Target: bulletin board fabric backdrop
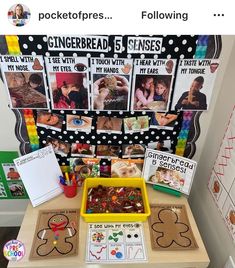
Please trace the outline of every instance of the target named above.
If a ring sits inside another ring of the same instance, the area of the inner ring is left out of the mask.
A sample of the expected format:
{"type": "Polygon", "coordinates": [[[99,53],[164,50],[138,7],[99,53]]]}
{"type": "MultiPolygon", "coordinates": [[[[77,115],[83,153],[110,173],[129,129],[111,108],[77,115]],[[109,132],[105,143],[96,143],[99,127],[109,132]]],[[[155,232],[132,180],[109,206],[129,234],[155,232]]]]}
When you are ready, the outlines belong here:
{"type": "MultiPolygon", "coordinates": [[[[98,134],[96,130],[96,122],[97,116],[120,117],[118,118],[134,117],[142,115],[148,115],[150,119],[153,112],[147,111],[119,111],[88,111],[66,110],[52,110],[53,113],[59,114],[64,116],[62,131],[58,132],[51,129],[42,128],[35,125],[36,115],[36,110],[21,110],[13,109],[17,118],[16,129],[16,135],[20,142],[20,150],[23,155],[33,150],[43,147],[48,136],[62,140],[70,143],[85,143],[95,145],[106,145],[141,144],[146,145],[151,142],[162,140],[170,140],[172,152],[190,158],[192,158],[196,150],[195,142],[200,134],[200,128],[199,119],[201,112],[191,112],[193,111],[180,112],[175,124],[173,130],[150,129],[146,132],[132,133],[118,135],[107,133],[102,133],[98,134]],[[65,114],[82,115],[88,116],[93,118],[92,128],[90,133],[70,131],[66,130],[65,114]]],[[[19,50],[22,55],[62,56],[79,57],[113,58],[152,59],[173,59],[214,58],[218,58],[220,54],[222,44],[220,36],[177,36],[173,35],[161,36],[151,36],[154,37],[161,37],[163,41],[160,54],[142,54],[138,53],[134,54],[128,54],[125,48],[121,53],[116,54],[114,50],[114,45],[115,35],[110,35],[108,39],[109,41],[109,51],[106,53],[79,51],[56,51],[48,50],[47,36],[43,35],[20,35],[18,39],[19,50]]],[[[69,165],[70,153],[67,157],[57,156],[60,166],[69,165]]],[[[8,46],[8,54],[17,54],[17,48],[15,52],[9,43],[9,37],[6,36],[6,42],[8,46]]],[[[122,36],[122,46],[126,48],[128,36],[122,36]]],[[[106,165],[110,161],[106,160],[100,163],[106,165]]],[[[91,85],[91,77],[89,77],[89,82],[91,85]]],[[[174,79],[172,88],[174,89],[174,79]]],[[[141,36],[145,38],[150,36],[141,36]]],[[[17,45],[13,41],[13,45],[17,45]]]]}

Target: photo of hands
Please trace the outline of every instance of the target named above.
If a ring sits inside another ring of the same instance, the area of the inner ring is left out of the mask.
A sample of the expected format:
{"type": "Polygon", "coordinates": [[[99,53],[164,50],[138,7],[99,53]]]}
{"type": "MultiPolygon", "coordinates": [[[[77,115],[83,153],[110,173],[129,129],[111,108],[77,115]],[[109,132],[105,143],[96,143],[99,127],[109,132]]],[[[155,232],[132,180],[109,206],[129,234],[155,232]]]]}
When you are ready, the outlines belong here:
{"type": "Polygon", "coordinates": [[[123,119],[124,123],[124,132],[126,133],[137,132],[148,131],[149,129],[149,117],[147,116],[139,116],[137,117],[132,117],[123,119]]]}
{"type": "Polygon", "coordinates": [[[150,126],[150,128],[162,129],[166,129],[173,130],[176,120],[178,117],[178,115],[177,114],[167,113],[163,113],[155,112],[157,113],[153,113],[152,116],[150,126]]]}
{"type": "Polygon", "coordinates": [[[96,110],[118,110],[116,111],[123,110],[128,110],[129,90],[129,82],[128,80],[129,76],[121,75],[102,75],[94,74],[93,77],[93,82],[94,80],[93,87],[93,109],[96,110]]]}

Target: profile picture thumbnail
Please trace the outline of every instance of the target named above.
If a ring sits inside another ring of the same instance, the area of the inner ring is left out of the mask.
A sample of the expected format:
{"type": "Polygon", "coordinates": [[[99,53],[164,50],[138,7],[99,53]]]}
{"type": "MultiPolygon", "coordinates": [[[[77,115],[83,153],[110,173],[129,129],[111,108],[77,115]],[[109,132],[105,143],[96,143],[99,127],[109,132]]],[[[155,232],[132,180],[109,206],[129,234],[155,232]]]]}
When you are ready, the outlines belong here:
{"type": "Polygon", "coordinates": [[[22,4],[19,3],[12,6],[11,7],[8,12],[8,18],[11,23],[15,26],[21,27],[27,24],[31,16],[30,11],[28,7],[22,4]]]}

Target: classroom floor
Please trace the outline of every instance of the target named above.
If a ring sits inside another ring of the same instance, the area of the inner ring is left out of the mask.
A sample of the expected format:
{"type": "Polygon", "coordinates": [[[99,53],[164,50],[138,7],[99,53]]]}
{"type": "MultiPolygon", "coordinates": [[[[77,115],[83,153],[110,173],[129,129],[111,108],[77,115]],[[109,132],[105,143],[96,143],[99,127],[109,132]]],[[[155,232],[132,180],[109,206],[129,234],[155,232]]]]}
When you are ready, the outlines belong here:
{"type": "Polygon", "coordinates": [[[20,227],[0,227],[0,268],[6,268],[8,263],[7,259],[3,256],[3,247],[6,242],[12,239],[16,239],[19,231],[20,227]]]}

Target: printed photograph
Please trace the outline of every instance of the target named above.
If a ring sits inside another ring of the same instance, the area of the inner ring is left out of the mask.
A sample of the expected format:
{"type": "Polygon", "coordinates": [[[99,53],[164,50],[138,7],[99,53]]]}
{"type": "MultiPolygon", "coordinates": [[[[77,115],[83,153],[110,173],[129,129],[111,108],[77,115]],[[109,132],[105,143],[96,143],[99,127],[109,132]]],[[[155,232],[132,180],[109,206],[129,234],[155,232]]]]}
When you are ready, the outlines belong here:
{"type": "Polygon", "coordinates": [[[14,164],[15,163],[3,163],[2,165],[5,176],[6,179],[9,180],[19,180],[21,179],[19,173],[18,173],[16,168],[14,164]]]}
{"type": "Polygon", "coordinates": [[[15,197],[24,196],[26,195],[26,191],[25,190],[22,182],[8,182],[8,186],[12,196],[15,197]]]}
{"type": "Polygon", "coordinates": [[[90,157],[88,158],[94,157],[95,153],[95,145],[86,144],[78,143],[72,143],[71,148],[71,156],[90,157]]]}
{"type": "Polygon", "coordinates": [[[69,154],[71,145],[69,143],[65,142],[62,141],[51,137],[47,137],[45,146],[53,145],[52,146],[55,153],[56,154],[61,155],[59,156],[65,157],[69,154]]]}
{"type": "Polygon", "coordinates": [[[97,158],[118,158],[119,156],[119,155],[121,148],[120,146],[112,145],[97,145],[97,153],[96,151],[97,158]]]}
{"type": "Polygon", "coordinates": [[[152,149],[166,152],[171,153],[172,153],[171,144],[171,140],[158,140],[160,141],[148,143],[148,148],[152,149]]]}
{"type": "Polygon", "coordinates": [[[192,80],[188,86],[188,91],[186,90],[181,96],[178,100],[175,106],[175,109],[178,110],[182,109],[183,110],[207,110],[207,99],[206,94],[200,91],[202,91],[204,80],[203,76],[197,76],[196,78],[192,80]]]}
{"type": "Polygon", "coordinates": [[[122,145],[122,158],[131,158],[144,157],[145,151],[145,146],[141,144],[133,144],[129,145],[122,145]]]}
{"type": "Polygon", "coordinates": [[[39,108],[48,108],[47,97],[46,95],[44,81],[42,72],[5,72],[5,77],[10,98],[12,108],[19,108],[17,109],[26,108],[32,109],[39,108]]]}
{"type": "Polygon", "coordinates": [[[129,75],[123,75],[97,74],[93,74],[93,97],[92,95],[93,103],[93,110],[109,110],[113,111],[128,110],[129,102],[130,87],[129,82],[129,75]]]}
{"type": "Polygon", "coordinates": [[[143,160],[141,159],[128,160],[120,159],[112,159],[111,164],[111,177],[116,178],[138,178],[142,177],[143,160]]]}
{"type": "Polygon", "coordinates": [[[75,173],[79,186],[81,186],[84,180],[89,177],[95,177],[93,178],[100,177],[100,159],[94,158],[70,158],[70,166],[71,170],[75,173]]]}
{"type": "Polygon", "coordinates": [[[174,110],[181,110],[204,111],[208,109],[213,92],[214,83],[219,65],[219,59],[195,59],[190,61],[185,59],[184,60],[180,60],[175,83],[174,92],[171,109],[174,110]]]}
{"type": "Polygon", "coordinates": [[[57,115],[59,114],[52,113],[45,111],[37,111],[37,118],[36,122],[37,126],[45,128],[50,129],[61,132],[62,128],[63,122],[64,117],[61,115],[57,115]]]}
{"type": "Polygon", "coordinates": [[[87,132],[87,133],[91,132],[92,123],[92,119],[93,118],[84,116],[76,115],[66,115],[66,126],[67,130],[72,131],[76,131],[87,132]]]}
{"type": "Polygon", "coordinates": [[[157,113],[153,113],[151,119],[150,128],[163,129],[173,130],[176,120],[178,117],[178,115],[177,114],[163,113],[155,112],[157,113]]]}
{"type": "Polygon", "coordinates": [[[58,72],[54,73],[50,72],[49,74],[50,90],[52,101],[52,108],[55,109],[78,110],[86,110],[89,108],[89,104],[87,84],[87,80],[86,73],[68,73],[58,72]]]}
{"type": "Polygon", "coordinates": [[[8,11],[8,19],[14,26],[21,27],[27,24],[30,19],[31,15],[29,8],[26,5],[22,4],[16,4],[12,6],[11,7],[8,11]]]}
{"type": "Polygon", "coordinates": [[[137,132],[148,131],[149,129],[149,117],[147,116],[139,116],[137,117],[124,118],[123,120],[124,122],[124,132],[126,133],[137,132]]]}
{"type": "Polygon", "coordinates": [[[150,173],[151,174],[153,174],[148,178],[148,182],[152,183],[153,184],[162,184],[166,186],[168,186],[176,190],[181,190],[184,184],[184,178],[181,177],[180,173],[174,170],[175,171],[166,168],[160,167],[158,167],[158,168],[154,170],[153,168],[150,173]]]}
{"type": "Polygon", "coordinates": [[[121,118],[111,117],[102,116],[98,116],[97,119],[97,133],[108,133],[121,134],[122,132],[121,127],[122,129],[122,120],[121,118]]]}
{"type": "Polygon", "coordinates": [[[170,75],[136,75],[135,79],[135,90],[133,103],[135,104],[133,106],[134,110],[146,110],[163,111],[167,110],[170,92],[171,82],[172,76],[170,75]]]}

